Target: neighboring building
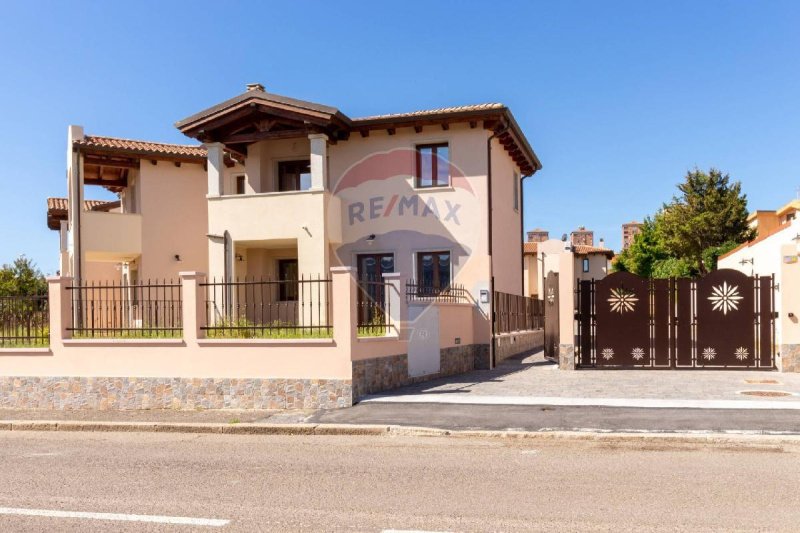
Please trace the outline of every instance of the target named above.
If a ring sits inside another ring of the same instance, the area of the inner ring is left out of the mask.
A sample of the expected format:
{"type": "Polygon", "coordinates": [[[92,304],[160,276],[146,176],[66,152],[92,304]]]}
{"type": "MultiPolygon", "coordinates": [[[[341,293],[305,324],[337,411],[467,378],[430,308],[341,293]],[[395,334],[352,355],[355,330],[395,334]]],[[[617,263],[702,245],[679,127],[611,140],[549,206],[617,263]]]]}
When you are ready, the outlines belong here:
{"type": "Polygon", "coordinates": [[[758,210],[753,212],[749,215],[747,220],[750,227],[757,230],[757,236],[760,237],[768,235],[790,223],[797,218],[797,213],[800,209],[800,199],[793,200],[777,210],[758,210]]]}
{"type": "Polygon", "coordinates": [[[775,310],[781,320],[776,320],[776,338],[781,339],[781,330],[786,327],[786,313],[791,312],[800,316],[800,309],[781,309],[787,301],[800,302],[798,298],[787,298],[787,280],[783,279],[784,273],[798,263],[797,255],[800,250],[800,221],[796,215],[800,208],[800,200],[795,200],[774,211],[754,211],[748,218],[751,227],[757,229],[757,238],[738,247],[718,258],[718,268],[724,268],[738,270],[748,275],[775,276],[776,296],[774,300],[775,310]]]}
{"type": "Polygon", "coordinates": [[[576,230],[570,233],[570,240],[573,245],[594,246],[594,231],[588,230],[583,226],[581,226],[576,230]]]}
{"type": "Polygon", "coordinates": [[[635,236],[642,232],[643,223],[632,221],[622,225],[622,250],[628,249],[632,244],[634,242],[635,236]]]}
{"type": "Polygon", "coordinates": [[[530,243],[543,242],[549,239],[549,232],[540,228],[535,229],[527,232],[527,242],[530,243]]]}
{"type": "Polygon", "coordinates": [[[602,238],[597,247],[583,244],[572,245],[556,239],[551,239],[541,242],[529,242],[523,243],[524,264],[525,275],[524,284],[525,295],[534,297],[541,298],[544,277],[550,272],[559,272],[560,258],[561,254],[572,254],[574,258],[574,272],[577,279],[601,279],[609,274],[611,261],[614,256],[613,251],[605,247],[602,238]]]}

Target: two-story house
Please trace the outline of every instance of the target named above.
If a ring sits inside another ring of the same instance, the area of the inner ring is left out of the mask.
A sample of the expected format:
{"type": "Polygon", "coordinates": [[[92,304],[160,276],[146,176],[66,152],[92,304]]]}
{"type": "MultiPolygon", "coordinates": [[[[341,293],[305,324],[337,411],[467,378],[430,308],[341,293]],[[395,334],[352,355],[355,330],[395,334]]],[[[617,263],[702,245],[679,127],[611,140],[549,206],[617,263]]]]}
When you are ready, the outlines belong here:
{"type": "Polygon", "coordinates": [[[68,199],[49,199],[47,224],[62,232],[62,272],[81,279],[113,279],[126,273],[133,279],[172,278],[181,270],[198,270],[218,279],[253,277],[283,278],[326,273],[332,265],[356,266],[360,278],[392,271],[436,288],[458,282],[475,294],[492,289],[518,294],[522,291],[522,256],[519,244],[522,224],[521,180],[541,167],[539,162],[508,108],[500,104],[485,104],[353,119],[332,107],[271,94],[255,83],[246,92],[176,123],[181,132],[202,142],[203,146],[173,145],[84,135],[81,127],[69,128],[68,199]],[[119,193],[119,202],[94,202],[85,199],[84,186],[102,186],[119,193]]]}

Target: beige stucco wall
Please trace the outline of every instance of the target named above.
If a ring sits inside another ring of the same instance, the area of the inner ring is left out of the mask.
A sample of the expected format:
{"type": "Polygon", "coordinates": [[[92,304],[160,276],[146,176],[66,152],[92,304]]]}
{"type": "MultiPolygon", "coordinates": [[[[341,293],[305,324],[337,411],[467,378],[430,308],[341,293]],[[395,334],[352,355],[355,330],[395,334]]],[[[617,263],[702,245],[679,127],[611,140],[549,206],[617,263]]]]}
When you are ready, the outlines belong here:
{"type": "Polygon", "coordinates": [[[154,165],[148,161],[142,161],[138,180],[139,208],[142,218],[142,255],[138,263],[139,279],[177,279],[180,271],[194,271],[207,272],[208,264],[206,242],[207,222],[206,195],[207,179],[205,170],[201,164],[182,164],[179,168],[172,162],[159,161],[154,165]],[[175,259],[175,254],[180,255],[180,262],[175,259]]]}
{"type": "MultiPolygon", "coordinates": [[[[782,317],[784,313],[784,306],[794,299],[798,299],[797,293],[790,292],[783,280],[783,246],[794,246],[793,238],[800,232],[800,221],[796,220],[786,228],[766,238],[751,245],[746,246],[718,260],[718,268],[723,268],[736,270],[748,275],[775,276],[775,284],[780,288],[776,291],[775,310],[782,317]],[[742,264],[741,260],[752,260],[754,262],[742,264]]],[[[776,320],[776,338],[781,342],[783,328],[787,323],[782,320],[776,320]]]]}
{"type": "Polygon", "coordinates": [[[576,274],[576,279],[587,280],[600,280],[607,276],[609,272],[609,261],[606,255],[600,254],[577,255],[576,253],[574,271],[576,274]],[[588,272],[583,272],[583,263],[584,258],[589,259],[589,268],[588,272]]]}
{"type": "Polygon", "coordinates": [[[782,310],[779,314],[780,332],[779,343],[785,345],[800,345],[800,257],[794,262],[788,258],[800,256],[800,243],[796,244],[783,244],[780,253],[782,260],[780,267],[781,279],[781,285],[780,289],[781,297],[776,299],[782,301],[782,310]],[[789,316],[790,312],[793,316],[789,316]]]}
{"type": "Polygon", "coordinates": [[[541,276],[539,269],[539,262],[537,254],[526,254],[523,258],[523,277],[524,282],[523,295],[531,297],[536,297],[540,294],[541,276]]]}
{"type": "MultiPolygon", "coordinates": [[[[523,294],[522,257],[522,242],[521,209],[513,209],[513,197],[514,179],[519,180],[519,169],[496,139],[492,143],[492,182],[493,222],[492,226],[493,240],[493,270],[496,290],[512,294],[523,294]]],[[[521,196],[521,182],[517,186],[521,196]]]]}

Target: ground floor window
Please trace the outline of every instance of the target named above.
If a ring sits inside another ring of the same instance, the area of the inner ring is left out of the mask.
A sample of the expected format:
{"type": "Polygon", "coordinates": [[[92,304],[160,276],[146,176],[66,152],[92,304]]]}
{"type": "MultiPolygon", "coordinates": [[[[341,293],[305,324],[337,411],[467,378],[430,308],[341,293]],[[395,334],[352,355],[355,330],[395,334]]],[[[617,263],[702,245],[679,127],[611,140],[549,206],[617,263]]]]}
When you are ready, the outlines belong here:
{"type": "Polygon", "coordinates": [[[278,261],[278,278],[280,282],[279,289],[279,297],[280,301],[298,301],[298,263],[297,259],[282,259],[278,261]]]}
{"type": "Polygon", "coordinates": [[[436,251],[432,252],[418,252],[416,256],[417,277],[417,281],[419,288],[427,293],[435,294],[450,287],[451,279],[451,255],[449,251],[436,251]]]}

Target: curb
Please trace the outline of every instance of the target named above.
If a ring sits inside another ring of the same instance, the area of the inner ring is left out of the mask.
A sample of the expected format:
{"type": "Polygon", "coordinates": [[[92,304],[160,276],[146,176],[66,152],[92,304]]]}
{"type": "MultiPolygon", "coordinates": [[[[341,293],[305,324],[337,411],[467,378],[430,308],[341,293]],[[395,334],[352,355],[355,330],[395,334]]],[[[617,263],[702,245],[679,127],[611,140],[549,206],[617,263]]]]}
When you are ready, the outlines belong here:
{"type": "Polygon", "coordinates": [[[455,438],[480,438],[553,442],[561,440],[612,443],[660,442],[666,444],[714,444],[718,445],[779,444],[800,445],[800,435],[794,434],[767,433],[758,431],[700,432],[612,432],[600,430],[545,431],[493,430],[451,430],[438,428],[391,425],[373,425],[308,423],[282,424],[242,423],[238,424],[210,423],[113,422],[72,421],[0,421],[0,431],[74,432],[157,433],[247,435],[348,436],[446,437],[455,438]]]}

